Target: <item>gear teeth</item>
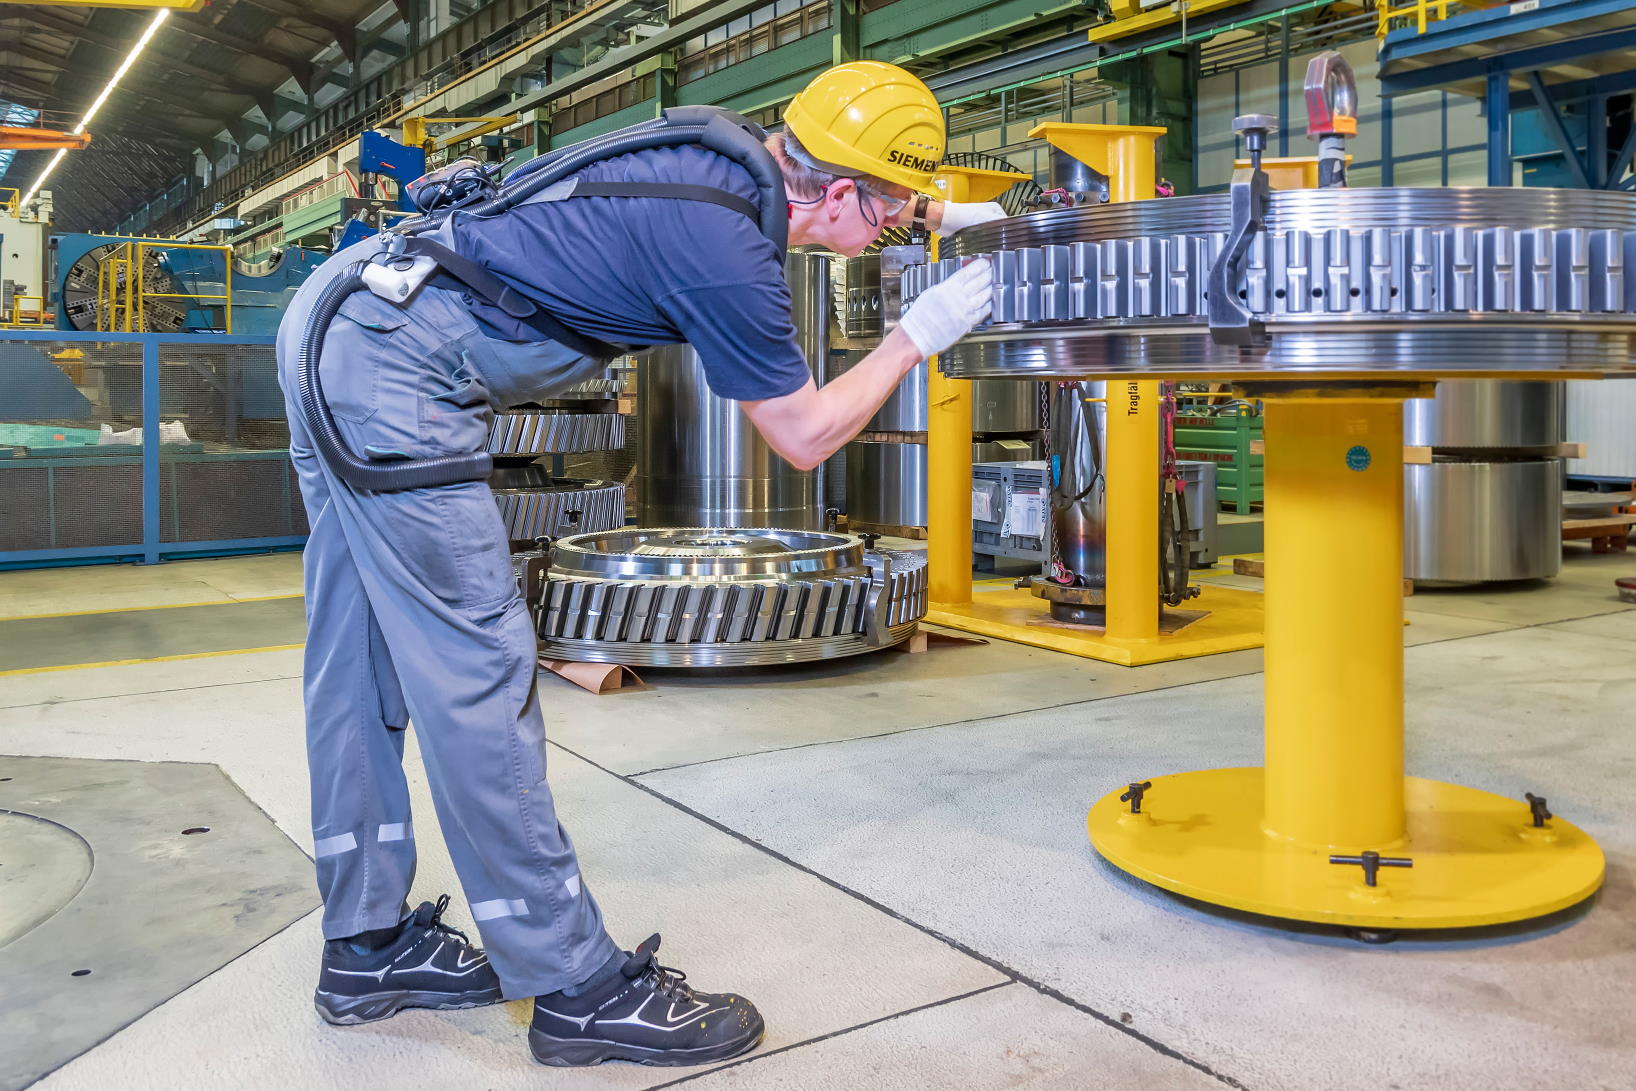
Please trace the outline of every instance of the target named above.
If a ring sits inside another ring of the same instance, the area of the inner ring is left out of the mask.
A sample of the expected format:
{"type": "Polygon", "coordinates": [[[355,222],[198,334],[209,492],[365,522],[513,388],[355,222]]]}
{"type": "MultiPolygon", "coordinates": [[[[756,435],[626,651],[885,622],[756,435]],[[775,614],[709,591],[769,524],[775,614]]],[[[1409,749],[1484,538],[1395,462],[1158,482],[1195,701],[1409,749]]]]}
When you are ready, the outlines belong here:
{"type": "Polygon", "coordinates": [[[485,449],[494,455],[511,456],[580,453],[621,449],[625,443],[628,417],[614,412],[579,412],[536,410],[501,411],[494,415],[485,449]]]}
{"type": "MultiPolygon", "coordinates": [[[[805,572],[799,564],[791,575],[729,582],[703,580],[642,578],[603,579],[578,573],[548,577],[536,619],[545,654],[593,661],[667,665],[746,665],[796,661],[872,650],[865,638],[865,621],[874,588],[880,585],[886,598],[886,637],[888,644],[909,637],[927,607],[925,555],[921,553],[879,550],[862,553],[869,573],[856,569],[832,575],[805,572]]],[[[565,548],[585,539],[564,540],[565,548]]]]}
{"type": "Polygon", "coordinates": [[[541,536],[612,530],[625,525],[625,490],[623,485],[605,482],[557,479],[552,485],[535,488],[497,489],[494,496],[509,538],[518,541],[527,541],[541,536]],[[570,517],[569,512],[579,512],[577,520],[570,517]]]}

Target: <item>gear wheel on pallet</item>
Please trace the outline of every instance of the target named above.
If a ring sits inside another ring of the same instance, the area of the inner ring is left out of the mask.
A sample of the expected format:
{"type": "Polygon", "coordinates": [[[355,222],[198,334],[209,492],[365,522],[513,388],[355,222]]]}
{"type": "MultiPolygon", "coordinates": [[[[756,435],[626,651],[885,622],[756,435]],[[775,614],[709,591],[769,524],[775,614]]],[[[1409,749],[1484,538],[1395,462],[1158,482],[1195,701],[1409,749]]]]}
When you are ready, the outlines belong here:
{"type": "Polygon", "coordinates": [[[927,609],[927,577],[924,553],[870,549],[861,537],[838,533],[771,529],[629,528],[564,538],[555,543],[538,619],[543,655],[572,660],[672,667],[748,666],[798,662],[857,654],[897,644],[912,635],[927,609]]]}
{"type": "Polygon", "coordinates": [[[566,478],[552,478],[545,467],[535,464],[518,467],[497,467],[490,479],[490,485],[510,540],[527,541],[541,537],[615,529],[625,524],[625,490],[623,485],[609,481],[566,478]]]}

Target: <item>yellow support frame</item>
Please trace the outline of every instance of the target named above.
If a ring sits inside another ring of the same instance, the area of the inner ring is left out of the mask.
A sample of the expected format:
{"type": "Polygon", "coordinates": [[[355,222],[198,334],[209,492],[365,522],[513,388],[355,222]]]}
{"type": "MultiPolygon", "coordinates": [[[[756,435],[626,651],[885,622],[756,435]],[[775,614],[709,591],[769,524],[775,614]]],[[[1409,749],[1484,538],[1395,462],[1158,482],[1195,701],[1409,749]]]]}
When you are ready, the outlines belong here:
{"type": "Polygon", "coordinates": [[[1224,8],[1244,3],[1247,0],[1180,0],[1155,7],[1145,7],[1137,0],[1109,0],[1109,9],[1115,18],[1091,28],[1088,33],[1088,39],[1093,42],[1114,40],[1224,8]]]}
{"type": "Polygon", "coordinates": [[[0,322],[0,327],[17,329],[38,328],[47,326],[44,296],[33,294],[19,294],[13,296],[11,309],[0,322]],[[22,301],[33,300],[35,305],[29,313],[33,314],[33,320],[24,320],[22,316],[25,312],[22,301]]]}
{"type": "MultiPolygon", "coordinates": [[[[1052,622],[1045,602],[1024,590],[972,593],[971,448],[969,383],[944,377],[933,361],[929,375],[928,506],[929,623],[1118,664],[1132,666],[1259,647],[1262,643],[1260,594],[1226,587],[1205,587],[1193,611],[1161,611],[1159,600],[1160,396],[1156,380],[1108,380],[1108,497],[1106,630],[1052,622]]],[[[1030,132],[1110,178],[1112,201],[1148,200],[1156,195],[1156,140],[1167,131],[1160,127],[1049,123],[1038,125],[1030,132]]],[[[1001,179],[976,177],[964,168],[944,168],[937,186],[950,200],[986,200],[1006,189],[973,190],[973,183],[995,186],[1001,179]]]]}

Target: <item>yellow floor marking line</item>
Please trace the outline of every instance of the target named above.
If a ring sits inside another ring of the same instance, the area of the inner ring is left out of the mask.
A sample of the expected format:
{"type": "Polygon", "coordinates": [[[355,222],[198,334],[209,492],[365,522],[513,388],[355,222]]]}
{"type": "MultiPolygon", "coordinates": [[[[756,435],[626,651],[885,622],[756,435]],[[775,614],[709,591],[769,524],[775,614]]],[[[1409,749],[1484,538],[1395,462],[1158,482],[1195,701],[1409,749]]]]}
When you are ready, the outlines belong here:
{"type": "Polygon", "coordinates": [[[0,678],[12,676],[147,663],[156,663],[298,649],[304,647],[304,643],[178,654],[167,656],[57,665],[0,671],[0,678]]]}
{"type": "Polygon", "coordinates": [[[302,592],[182,603],[119,607],[90,610],[22,615],[0,616],[0,622],[83,616],[117,613],[130,613],[153,610],[241,604],[302,598],[302,592]]]}

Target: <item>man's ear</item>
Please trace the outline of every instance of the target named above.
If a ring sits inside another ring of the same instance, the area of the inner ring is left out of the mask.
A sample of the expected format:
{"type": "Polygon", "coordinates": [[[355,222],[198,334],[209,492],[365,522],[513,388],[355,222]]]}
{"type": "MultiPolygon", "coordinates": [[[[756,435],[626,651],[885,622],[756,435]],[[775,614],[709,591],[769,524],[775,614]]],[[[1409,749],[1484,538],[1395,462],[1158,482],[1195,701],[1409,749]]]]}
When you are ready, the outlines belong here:
{"type": "Polygon", "coordinates": [[[848,201],[855,199],[856,182],[849,178],[838,178],[835,182],[831,183],[826,195],[834,202],[833,206],[838,212],[845,211],[848,201]]]}

